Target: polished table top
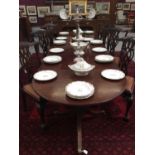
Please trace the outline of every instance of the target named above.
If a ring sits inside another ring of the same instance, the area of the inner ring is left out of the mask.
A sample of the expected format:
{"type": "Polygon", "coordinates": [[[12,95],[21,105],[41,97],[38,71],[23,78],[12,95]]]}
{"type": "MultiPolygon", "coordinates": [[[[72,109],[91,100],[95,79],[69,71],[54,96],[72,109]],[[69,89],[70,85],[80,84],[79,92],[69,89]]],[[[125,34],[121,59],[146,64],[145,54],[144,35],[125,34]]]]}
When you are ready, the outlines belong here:
{"type": "MultiPolygon", "coordinates": [[[[126,83],[126,78],[116,81],[105,79],[101,76],[101,71],[105,69],[117,69],[118,67],[115,63],[115,61],[111,63],[101,63],[95,62],[94,57],[99,54],[92,51],[91,52],[91,48],[96,46],[92,45],[91,45],[85,50],[85,54],[83,57],[88,63],[96,65],[95,66],[95,68],[86,76],[82,76],[84,77],[74,75],[73,71],[71,71],[68,67],[69,64],[74,64],[73,60],[76,56],[74,55],[72,47],[71,47],[68,42],[66,45],[54,46],[57,47],[64,48],[64,52],[62,53],[57,54],[58,55],[62,57],[62,61],[60,63],[56,64],[48,64],[42,63],[42,64],[39,70],[49,69],[52,70],[56,71],[59,75],[54,79],[49,81],[43,82],[37,81],[33,79],[32,84],[34,90],[42,97],[47,100],[51,102],[72,106],[86,106],[95,105],[109,101],[113,99],[123,93],[125,89],[126,83]],[[76,81],[78,81],[76,80],[89,82],[94,85],[95,88],[95,92],[93,96],[87,99],[79,100],[69,98],[66,94],[65,90],[65,86],[71,82],[76,81]]],[[[51,55],[56,55],[56,54],[50,53],[48,54],[51,55]]]]}

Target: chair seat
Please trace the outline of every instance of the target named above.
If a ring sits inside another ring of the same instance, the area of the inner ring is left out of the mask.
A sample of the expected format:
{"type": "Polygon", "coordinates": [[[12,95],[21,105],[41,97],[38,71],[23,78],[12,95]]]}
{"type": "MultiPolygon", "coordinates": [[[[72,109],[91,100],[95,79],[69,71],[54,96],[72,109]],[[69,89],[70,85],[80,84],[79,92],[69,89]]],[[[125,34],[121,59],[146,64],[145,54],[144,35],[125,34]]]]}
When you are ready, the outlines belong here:
{"type": "Polygon", "coordinates": [[[134,78],[130,76],[126,76],[126,82],[127,80],[126,87],[126,91],[130,92],[132,95],[134,88],[134,78]]]}
{"type": "Polygon", "coordinates": [[[32,87],[32,84],[27,84],[23,86],[23,90],[32,97],[36,100],[39,101],[40,100],[40,96],[36,93],[32,87]]]}

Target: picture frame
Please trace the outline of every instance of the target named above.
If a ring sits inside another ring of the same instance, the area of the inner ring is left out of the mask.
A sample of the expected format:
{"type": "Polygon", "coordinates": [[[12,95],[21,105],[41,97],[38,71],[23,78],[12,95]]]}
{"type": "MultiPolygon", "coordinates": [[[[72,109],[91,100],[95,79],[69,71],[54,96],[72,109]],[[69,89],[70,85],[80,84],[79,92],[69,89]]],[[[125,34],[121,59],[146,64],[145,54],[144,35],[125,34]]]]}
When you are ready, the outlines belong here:
{"type": "Polygon", "coordinates": [[[19,9],[22,13],[22,15],[26,16],[27,14],[25,5],[19,5],[19,9]]]}
{"type": "Polygon", "coordinates": [[[90,3],[88,4],[87,5],[87,9],[95,8],[94,4],[92,3],[93,4],[90,3]]]}
{"type": "Polygon", "coordinates": [[[69,15],[76,15],[78,11],[79,16],[80,15],[87,15],[87,0],[69,0],[69,15]]]}
{"type": "Polygon", "coordinates": [[[52,13],[56,15],[59,15],[60,14],[60,10],[64,8],[64,5],[53,5],[53,8],[52,13]]]}
{"type": "Polygon", "coordinates": [[[36,6],[34,5],[29,6],[25,7],[27,8],[27,15],[37,15],[36,6]]]}
{"type": "Polygon", "coordinates": [[[29,22],[33,24],[39,22],[37,20],[37,16],[29,16],[29,22]]]}
{"type": "Polygon", "coordinates": [[[135,3],[132,3],[130,6],[130,10],[133,11],[135,11],[135,3]]]}
{"type": "Polygon", "coordinates": [[[46,14],[50,13],[50,6],[38,6],[37,8],[38,16],[39,18],[43,18],[46,14]]]}
{"type": "Polygon", "coordinates": [[[130,10],[130,3],[123,3],[123,10],[130,10]]]}
{"type": "Polygon", "coordinates": [[[65,4],[64,7],[65,9],[69,10],[69,4],[65,4]]]}
{"type": "Polygon", "coordinates": [[[96,10],[98,14],[109,14],[110,12],[110,2],[97,2],[96,5],[96,10]]]}
{"type": "Polygon", "coordinates": [[[121,10],[123,7],[123,3],[117,3],[117,10],[121,10]]]}

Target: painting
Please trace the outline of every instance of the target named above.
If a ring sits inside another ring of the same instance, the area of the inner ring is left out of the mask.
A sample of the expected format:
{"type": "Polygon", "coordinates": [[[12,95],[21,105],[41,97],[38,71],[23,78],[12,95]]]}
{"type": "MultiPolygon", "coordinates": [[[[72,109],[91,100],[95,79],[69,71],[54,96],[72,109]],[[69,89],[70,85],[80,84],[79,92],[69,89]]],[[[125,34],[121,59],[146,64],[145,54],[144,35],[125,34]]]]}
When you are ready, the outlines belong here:
{"type": "Polygon", "coordinates": [[[69,15],[77,15],[75,14],[86,15],[87,13],[87,0],[69,0],[69,15]]]}
{"type": "Polygon", "coordinates": [[[27,8],[27,14],[30,15],[37,15],[36,6],[34,5],[30,6],[25,7],[27,8]]]}
{"type": "Polygon", "coordinates": [[[26,9],[25,5],[19,5],[19,10],[21,11],[22,15],[24,15],[25,17],[26,13],[26,9]]]}
{"type": "Polygon", "coordinates": [[[45,15],[46,14],[50,13],[50,7],[48,6],[39,6],[37,7],[38,17],[43,18],[45,15]]]}
{"type": "Polygon", "coordinates": [[[124,7],[123,6],[122,3],[117,3],[117,9],[120,10],[124,7]]]}
{"type": "Polygon", "coordinates": [[[123,3],[123,10],[130,10],[130,3],[123,3]]]}
{"type": "Polygon", "coordinates": [[[135,11],[135,3],[132,3],[130,7],[131,12],[132,11],[135,11]]]}
{"type": "Polygon", "coordinates": [[[97,1],[96,6],[97,13],[102,14],[109,14],[110,12],[110,2],[98,2],[97,1]]]}
{"type": "Polygon", "coordinates": [[[59,15],[60,11],[60,10],[64,8],[64,5],[53,5],[53,8],[52,13],[56,15],[59,15]]]}
{"type": "Polygon", "coordinates": [[[32,23],[37,23],[37,16],[29,16],[29,22],[32,23]]]}

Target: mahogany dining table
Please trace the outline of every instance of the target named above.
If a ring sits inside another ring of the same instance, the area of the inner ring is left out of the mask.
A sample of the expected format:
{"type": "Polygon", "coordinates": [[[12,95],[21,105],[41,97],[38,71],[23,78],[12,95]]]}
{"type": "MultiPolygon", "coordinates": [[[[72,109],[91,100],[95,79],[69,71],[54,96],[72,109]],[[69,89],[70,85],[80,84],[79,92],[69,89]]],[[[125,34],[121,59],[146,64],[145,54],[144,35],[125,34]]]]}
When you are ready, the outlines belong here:
{"type": "MultiPolygon", "coordinates": [[[[62,57],[62,61],[58,63],[54,64],[49,64],[42,62],[41,66],[40,66],[39,70],[52,70],[56,71],[58,75],[56,78],[49,81],[43,82],[33,79],[32,84],[32,86],[36,93],[40,96],[42,100],[47,101],[49,102],[47,103],[62,105],[74,108],[75,109],[75,113],[77,116],[77,150],[78,154],[88,154],[87,150],[83,149],[82,146],[82,128],[81,126],[82,116],[84,109],[88,107],[92,108],[94,106],[101,104],[105,104],[112,100],[123,93],[125,90],[126,82],[126,78],[119,80],[112,80],[106,79],[101,76],[101,71],[105,69],[119,69],[115,62],[115,59],[113,62],[107,63],[99,63],[95,61],[95,56],[101,53],[92,52],[92,48],[96,46],[89,44],[89,46],[85,49],[85,53],[82,57],[84,58],[84,60],[91,64],[95,65],[95,68],[86,76],[78,76],[74,74],[74,72],[69,69],[68,65],[74,63],[73,61],[76,56],[74,55],[74,51],[70,44],[71,39],[69,34],[67,42],[65,45],[52,45],[51,48],[56,47],[64,48],[64,52],[56,54],[54,53],[49,52],[48,55],[58,55],[62,57]],[[85,99],[73,99],[67,96],[65,90],[66,85],[74,81],[85,81],[90,83],[94,85],[95,89],[94,95],[89,98],[85,99]]],[[[44,116],[44,107],[46,106],[42,106],[43,115],[41,116],[44,116]]],[[[100,47],[104,45],[102,45],[95,45],[100,47]]],[[[43,120],[42,118],[43,122],[44,124],[44,118],[43,120]]]]}

